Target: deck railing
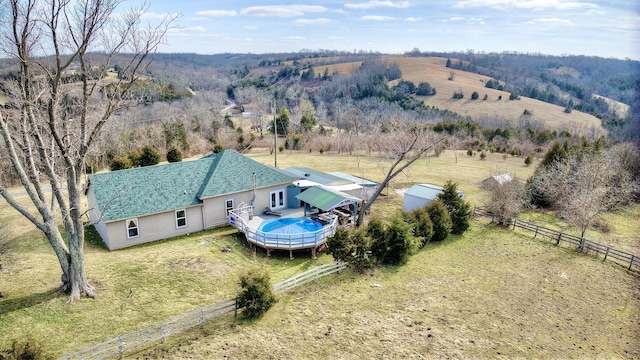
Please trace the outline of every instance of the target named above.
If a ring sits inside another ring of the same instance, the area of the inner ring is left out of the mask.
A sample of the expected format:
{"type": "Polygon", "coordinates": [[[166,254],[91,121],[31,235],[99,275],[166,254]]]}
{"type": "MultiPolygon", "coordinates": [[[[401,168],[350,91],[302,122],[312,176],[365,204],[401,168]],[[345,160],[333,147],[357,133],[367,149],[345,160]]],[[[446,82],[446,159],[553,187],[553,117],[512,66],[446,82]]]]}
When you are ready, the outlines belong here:
{"type": "Polygon", "coordinates": [[[247,205],[241,204],[238,208],[234,209],[229,212],[229,224],[235,227],[246,236],[248,242],[266,249],[293,250],[315,248],[325,243],[329,237],[333,236],[338,223],[338,216],[332,218],[328,225],[316,231],[290,234],[281,234],[266,232],[249,227],[249,219],[253,214],[253,208],[247,205]]]}

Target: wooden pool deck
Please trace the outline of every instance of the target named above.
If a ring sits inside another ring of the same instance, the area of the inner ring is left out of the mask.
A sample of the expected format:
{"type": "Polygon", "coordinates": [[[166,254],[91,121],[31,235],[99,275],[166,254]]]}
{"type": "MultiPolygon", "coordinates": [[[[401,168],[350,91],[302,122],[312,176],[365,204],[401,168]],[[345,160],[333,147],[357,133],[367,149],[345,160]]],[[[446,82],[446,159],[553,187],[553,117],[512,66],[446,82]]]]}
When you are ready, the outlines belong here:
{"type": "MultiPolygon", "coordinates": [[[[265,232],[258,230],[260,226],[263,222],[282,218],[300,218],[305,217],[304,208],[277,210],[283,216],[265,214],[260,211],[255,211],[247,206],[242,206],[230,212],[229,223],[236,228],[246,236],[248,242],[253,246],[257,246],[266,249],[268,256],[271,250],[288,250],[290,254],[290,258],[293,258],[293,250],[300,250],[311,249],[314,259],[318,248],[326,243],[328,237],[333,236],[338,222],[337,216],[331,222],[325,223],[320,230],[295,234],[280,234],[265,232]]],[[[308,219],[312,214],[307,214],[308,219]]]]}

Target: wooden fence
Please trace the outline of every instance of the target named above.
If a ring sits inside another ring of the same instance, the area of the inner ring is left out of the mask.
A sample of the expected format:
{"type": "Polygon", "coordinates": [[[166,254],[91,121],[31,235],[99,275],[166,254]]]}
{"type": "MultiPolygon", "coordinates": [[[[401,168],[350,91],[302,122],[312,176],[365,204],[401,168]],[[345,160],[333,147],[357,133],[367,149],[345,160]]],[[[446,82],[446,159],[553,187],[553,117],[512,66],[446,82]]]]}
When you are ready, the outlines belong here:
{"type": "MultiPolygon", "coordinates": [[[[183,332],[197,326],[203,327],[205,322],[232,313],[236,316],[239,309],[236,299],[230,299],[182,315],[168,321],[144,329],[120,336],[61,358],[61,360],[82,359],[105,359],[115,357],[122,358],[127,352],[158,341],[163,342],[166,337],[183,332]]],[[[344,269],[349,265],[343,262],[333,262],[318,266],[274,285],[274,293],[279,294],[292,290],[297,287],[344,269]]]]}
{"type": "MultiPolygon", "coordinates": [[[[614,248],[594,242],[590,240],[562,232],[546,228],[539,225],[513,218],[511,219],[506,219],[505,223],[514,230],[517,228],[532,233],[534,238],[541,237],[553,242],[558,245],[564,242],[581,251],[598,256],[603,256],[603,260],[609,260],[628,267],[629,270],[640,271],[640,257],[636,255],[618,250],[614,248]]],[[[482,216],[490,218],[495,222],[496,218],[494,214],[482,207],[474,207],[473,216],[482,216]]]]}

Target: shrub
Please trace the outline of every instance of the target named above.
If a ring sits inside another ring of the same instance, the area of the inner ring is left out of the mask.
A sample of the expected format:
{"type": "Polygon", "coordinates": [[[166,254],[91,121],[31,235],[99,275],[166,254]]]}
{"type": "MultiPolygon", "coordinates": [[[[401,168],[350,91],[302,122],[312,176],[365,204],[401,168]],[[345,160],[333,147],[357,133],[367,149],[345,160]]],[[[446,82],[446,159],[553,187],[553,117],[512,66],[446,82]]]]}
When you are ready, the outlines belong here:
{"type": "Polygon", "coordinates": [[[571,107],[568,106],[564,108],[564,112],[568,114],[570,114],[572,111],[571,107]]]}
{"type": "Polygon", "coordinates": [[[410,212],[403,213],[403,217],[406,222],[412,226],[413,231],[413,235],[419,242],[419,247],[424,247],[431,239],[433,232],[433,226],[428,213],[425,208],[418,208],[410,212]]]}
{"type": "Polygon", "coordinates": [[[149,166],[158,164],[160,161],[160,155],[157,150],[156,150],[152,147],[148,145],[144,147],[143,146],[142,151],[139,160],[139,165],[143,167],[145,166],[149,166]]]}
{"type": "Polygon", "coordinates": [[[509,100],[518,100],[521,98],[514,92],[512,92],[509,97],[509,100]]]}
{"type": "Polygon", "coordinates": [[[249,270],[244,274],[240,276],[240,283],[241,291],[238,295],[237,300],[238,307],[243,309],[243,316],[247,318],[259,318],[265,314],[277,300],[270,284],[270,276],[268,272],[254,268],[249,270]]]}
{"type": "Polygon", "coordinates": [[[474,100],[478,99],[479,97],[479,95],[477,91],[474,91],[471,96],[471,99],[474,100]]]}
{"type": "Polygon", "coordinates": [[[481,160],[485,160],[487,156],[485,152],[483,150],[480,155],[480,158],[481,160]]]}
{"type": "Polygon", "coordinates": [[[215,144],[215,145],[212,152],[215,154],[219,153],[223,151],[224,151],[224,147],[220,144],[215,144]]]}
{"type": "Polygon", "coordinates": [[[409,257],[413,252],[415,248],[415,243],[412,234],[412,227],[408,224],[398,217],[394,217],[391,222],[387,227],[385,231],[385,235],[386,251],[381,261],[386,264],[395,265],[401,265],[407,263],[409,257]]]}
{"type": "Polygon", "coordinates": [[[525,159],[524,161],[525,165],[529,166],[530,165],[533,163],[534,159],[532,155],[528,155],[525,159]]]}
{"type": "Polygon", "coordinates": [[[529,116],[533,114],[533,111],[526,109],[525,109],[523,113],[523,115],[529,116]]]}
{"type": "Polygon", "coordinates": [[[485,94],[483,98],[483,100],[488,100],[488,94],[485,94]]]}
{"type": "Polygon", "coordinates": [[[333,235],[327,239],[328,252],[335,260],[347,262],[356,270],[361,271],[371,266],[371,257],[367,256],[370,250],[370,240],[367,236],[364,229],[355,229],[347,230],[342,227],[338,227],[333,235]]]}
{"type": "Polygon", "coordinates": [[[182,161],[182,154],[180,150],[174,146],[168,151],[166,156],[168,162],[178,162],[182,161]]]}
{"type": "Polygon", "coordinates": [[[469,156],[473,156],[473,149],[469,148],[467,151],[467,155],[469,156]]]}
{"type": "Polygon", "coordinates": [[[458,235],[463,233],[470,227],[471,206],[468,202],[464,201],[462,197],[458,192],[457,184],[449,180],[445,184],[441,193],[437,195],[437,199],[443,202],[451,220],[451,233],[458,235]]]}
{"type": "Polygon", "coordinates": [[[128,169],[132,167],[132,163],[130,159],[128,157],[124,156],[116,156],[111,160],[110,165],[110,170],[113,171],[125,169],[128,169]]]}
{"type": "Polygon", "coordinates": [[[0,352],[0,359],[33,360],[52,360],[56,358],[46,350],[46,348],[43,342],[36,340],[31,333],[22,338],[14,339],[10,350],[0,352]]]}
{"type": "Polygon", "coordinates": [[[453,98],[456,99],[461,99],[465,96],[464,95],[462,91],[456,91],[455,93],[454,91],[453,98]]]}
{"type": "Polygon", "coordinates": [[[427,211],[429,214],[431,221],[433,225],[433,232],[432,241],[442,241],[446,239],[451,232],[452,224],[451,219],[443,202],[439,200],[433,201],[427,206],[427,211]]]}

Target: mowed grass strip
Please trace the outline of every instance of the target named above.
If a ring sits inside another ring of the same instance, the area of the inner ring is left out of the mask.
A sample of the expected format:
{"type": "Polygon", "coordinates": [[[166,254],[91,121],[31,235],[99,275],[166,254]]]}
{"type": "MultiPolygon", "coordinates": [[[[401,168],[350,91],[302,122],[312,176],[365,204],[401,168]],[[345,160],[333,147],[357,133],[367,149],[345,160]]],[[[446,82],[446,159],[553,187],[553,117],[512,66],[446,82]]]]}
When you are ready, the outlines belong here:
{"type": "Polygon", "coordinates": [[[621,358],[638,358],[640,353],[640,279],[637,274],[627,272],[619,267],[569,249],[562,248],[477,221],[467,233],[438,244],[431,244],[417,254],[403,267],[382,267],[360,274],[347,271],[307,285],[281,297],[279,302],[259,321],[249,322],[221,320],[207,325],[204,332],[196,330],[152,349],[135,354],[131,358],[225,358],[234,359],[257,358],[306,359],[326,358],[355,359],[388,358],[621,358]]]}

